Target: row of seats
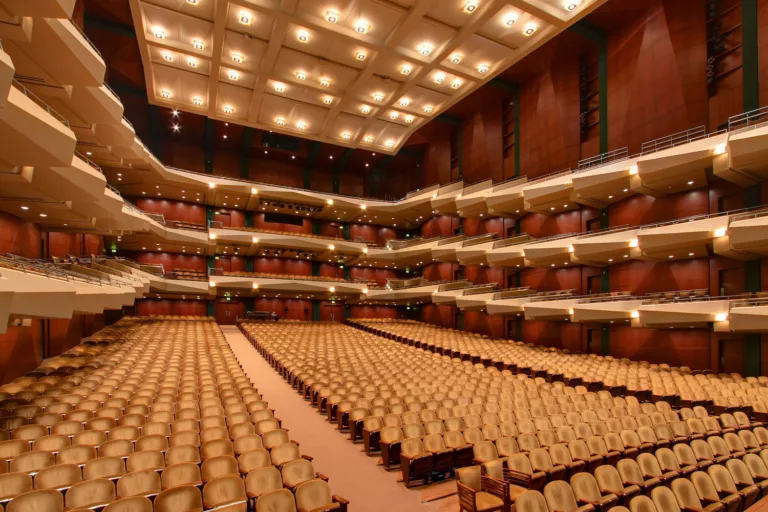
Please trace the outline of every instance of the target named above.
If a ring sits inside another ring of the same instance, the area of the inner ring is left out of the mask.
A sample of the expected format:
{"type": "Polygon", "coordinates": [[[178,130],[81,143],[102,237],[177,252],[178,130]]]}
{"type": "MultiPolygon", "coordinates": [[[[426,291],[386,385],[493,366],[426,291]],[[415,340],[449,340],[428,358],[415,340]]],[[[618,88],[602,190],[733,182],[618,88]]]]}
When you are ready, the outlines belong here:
{"type": "Polygon", "coordinates": [[[195,223],[187,221],[171,220],[166,219],[166,224],[170,227],[175,228],[192,230],[199,231],[207,231],[205,224],[195,223]]]}
{"type": "Polygon", "coordinates": [[[419,322],[390,320],[384,321],[356,320],[352,324],[371,332],[408,344],[472,361],[552,380],[562,380],[571,385],[584,384],[590,390],[606,389],[615,394],[636,396],[641,400],[665,400],[676,406],[691,406],[699,405],[720,410],[735,410],[741,408],[757,408],[763,414],[768,413],[767,376],[745,378],[737,374],[694,373],[688,368],[674,368],[664,364],[659,365],[588,354],[573,354],[566,351],[503,340],[491,339],[487,336],[439,327],[419,322]]]}
{"type": "Polygon", "coordinates": [[[312,281],[335,282],[349,282],[342,278],[323,276],[301,275],[294,275],[270,273],[254,272],[224,272],[224,276],[257,278],[282,279],[288,279],[312,281]]]}
{"type": "Polygon", "coordinates": [[[338,237],[325,236],[307,233],[282,231],[263,228],[239,227],[233,227],[229,228],[225,227],[224,229],[232,229],[241,231],[245,231],[257,233],[276,234],[276,235],[293,236],[326,240],[342,240],[342,238],[338,237]]]}
{"type": "MultiPolygon", "coordinates": [[[[366,454],[379,455],[384,468],[400,468],[405,485],[441,480],[466,471],[478,472],[476,481],[498,480],[489,488],[506,489],[500,510],[512,506],[525,491],[542,491],[546,485],[585,473],[577,481],[600,478],[606,484],[609,472],[614,494],[631,485],[651,489],[654,478],[667,487],[679,477],[687,478],[694,473],[713,474],[721,489],[730,488],[720,469],[727,471],[734,482],[762,482],[768,474],[768,431],[750,406],[717,410],[700,405],[675,409],[668,401],[642,402],[636,395],[614,396],[615,390],[590,391],[585,385],[570,386],[565,383],[503,369],[430,351],[427,347],[394,342],[365,331],[355,333],[349,326],[271,322],[240,324],[250,341],[292,386],[354,442],[362,441],[366,454]]],[[[476,501],[482,486],[466,484],[474,490],[471,507],[468,494],[461,499],[463,510],[485,510],[489,503],[476,501]]],[[[756,379],[745,388],[760,394],[765,385],[756,379]]],[[[581,500],[585,494],[569,490],[581,500]]]]}
{"type": "Polygon", "coordinates": [[[122,319],[61,356],[44,361],[37,370],[0,387],[1,430],[9,439],[0,441],[0,500],[11,511],[92,509],[98,507],[111,511],[168,511],[224,508],[228,510],[291,511],[331,507],[346,510],[347,501],[331,493],[326,477],[315,471],[310,456],[303,455],[241,368],[218,327],[210,318],[163,319],[147,317],[122,319]]]}

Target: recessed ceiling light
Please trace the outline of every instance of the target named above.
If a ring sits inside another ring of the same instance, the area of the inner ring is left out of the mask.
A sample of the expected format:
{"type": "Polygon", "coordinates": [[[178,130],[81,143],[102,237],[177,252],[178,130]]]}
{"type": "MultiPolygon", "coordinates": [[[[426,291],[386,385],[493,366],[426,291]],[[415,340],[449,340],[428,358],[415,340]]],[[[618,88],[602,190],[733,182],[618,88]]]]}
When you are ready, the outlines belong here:
{"type": "Polygon", "coordinates": [[[565,0],[563,3],[564,8],[569,11],[573,11],[574,10],[580,5],[581,1],[582,0],[565,0]]]}
{"type": "Polygon", "coordinates": [[[459,53],[453,53],[450,58],[450,62],[454,64],[459,64],[461,61],[463,56],[459,53]]]}
{"type": "Polygon", "coordinates": [[[409,75],[410,74],[412,70],[412,66],[407,64],[406,64],[401,67],[401,74],[405,75],[409,75]]]}
{"type": "Polygon", "coordinates": [[[275,120],[276,124],[281,125],[279,126],[285,125],[286,122],[284,118],[276,118],[275,120]]]}
{"type": "Polygon", "coordinates": [[[307,74],[306,76],[306,72],[302,71],[297,71],[296,73],[296,77],[297,79],[302,81],[306,80],[307,74]]]}
{"type": "Polygon", "coordinates": [[[89,151],[87,152],[86,153],[87,156],[91,156],[92,154],[93,153],[89,151]]]}
{"type": "Polygon", "coordinates": [[[204,48],[204,42],[201,40],[193,40],[193,47],[198,50],[203,50],[204,48]]]}
{"type": "Polygon", "coordinates": [[[188,3],[192,5],[196,5],[198,4],[198,0],[187,0],[187,4],[188,3]]]}
{"type": "Polygon", "coordinates": [[[321,86],[326,88],[330,87],[331,82],[329,78],[326,78],[324,77],[320,79],[320,84],[321,86]]]}
{"type": "Polygon", "coordinates": [[[425,56],[427,56],[431,54],[433,48],[430,44],[424,43],[426,44],[422,44],[419,48],[419,53],[425,56]]]}
{"type": "Polygon", "coordinates": [[[43,213],[40,213],[39,215],[44,218],[47,217],[47,214],[43,213]]]}
{"type": "Polygon", "coordinates": [[[425,113],[429,114],[433,112],[433,107],[431,106],[425,106],[423,109],[425,113]]]}
{"type": "Polygon", "coordinates": [[[189,58],[187,62],[188,66],[193,68],[197,68],[198,67],[198,63],[197,59],[191,58],[189,58]]]}
{"type": "Polygon", "coordinates": [[[251,14],[249,12],[245,11],[241,11],[239,18],[240,23],[249,26],[252,24],[253,18],[251,14]]]}
{"type": "Polygon", "coordinates": [[[161,91],[161,97],[168,99],[171,98],[171,94],[169,91],[165,90],[161,91]]]}
{"type": "Polygon", "coordinates": [[[232,58],[233,62],[238,63],[242,63],[244,59],[243,55],[238,53],[232,53],[232,58]]]}
{"type": "Polygon", "coordinates": [[[310,35],[308,31],[302,29],[297,32],[297,40],[300,42],[304,43],[308,43],[310,38],[310,35]]]}
{"type": "Polygon", "coordinates": [[[367,21],[363,20],[359,20],[355,22],[355,31],[361,34],[365,34],[370,30],[371,26],[367,21]]]}
{"type": "Polygon", "coordinates": [[[372,143],[374,140],[372,136],[366,136],[364,139],[365,142],[368,143],[372,143]]]}
{"type": "Polygon", "coordinates": [[[193,98],[193,104],[199,106],[201,106],[203,102],[203,101],[200,97],[197,97],[193,98]]]}
{"type": "Polygon", "coordinates": [[[174,60],[174,56],[170,53],[167,52],[163,53],[163,59],[169,62],[173,62],[174,60]]]}
{"type": "Polygon", "coordinates": [[[480,64],[478,67],[478,72],[480,72],[482,74],[486,74],[489,70],[490,69],[488,64],[480,64]]]}
{"type": "Polygon", "coordinates": [[[395,143],[393,140],[388,140],[385,145],[389,148],[390,148],[394,147],[395,143]]]}
{"type": "Polygon", "coordinates": [[[153,29],[153,33],[156,38],[161,39],[165,39],[166,35],[164,29],[160,27],[156,27],[154,28],[153,29]]]}
{"type": "Polygon", "coordinates": [[[361,50],[357,50],[355,56],[356,54],[356,59],[360,61],[364,61],[365,60],[367,56],[366,52],[365,52],[361,50]]]}
{"type": "Polygon", "coordinates": [[[279,83],[275,83],[274,86],[275,91],[279,93],[283,93],[286,89],[285,85],[281,83],[277,82],[279,83]]]}
{"type": "Polygon", "coordinates": [[[688,185],[693,185],[694,183],[694,181],[688,181],[688,185]]]}
{"type": "Polygon", "coordinates": [[[451,85],[452,88],[457,89],[461,87],[462,83],[463,82],[459,79],[455,79],[451,85]]]}
{"type": "Polygon", "coordinates": [[[331,10],[327,10],[325,13],[325,20],[331,23],[337,23],[339,19],[339,14],[337,11],[331,10]]]}
{"type": "Polygon", "coordinates": [[[384,98],[383,94],[381,93],[374,93],[372,96],[374,101],[381,102],[384,98]]]}
{"type": "Polygon", "coordinates": [[[174,124],[172,127],[172,128],[175,134],[176,133],[180,132],[180,126],[178,124],[174,124]]]}
{"type": "Polygon", "coordinates": [[[467,0],[464,4],[463,9],[462,9],[464,13],[470,14],[474,12],[477,8],[478,4],[478,0],[467,0]]]}
{"type": "Polygon", "coordinates": [[[516,23],[518,19],[518,15],[515,13],[510,13],[503,18],[503,25],[508,26],[506,27],[511,27],[516,23]]]}
{"type": "Polygon", "coordinates": [[[228,75],[230,79],[231,80],[235,81],[239,80],[240,76],[239,73],[233,70],[231,70],[228,75]]]}
{"type": "Polygon", "coordinates": [[[29,207],[27,206],[21,206],[21,209],[27,211],[25,210],[29,210],[29,207]]]}
{"type": "Polygon", "coordinates": [[[333,98],[329,96],[327,96],[323,98],[323,103],[329,105],[333,103],[333,98]]]}
{"type": "Polygon", "coordinates": [[[690,256],[694,256],[694,252],[690,252],[689,255],[690,256]]]}
{"type": "Polygon", "coordinates": [[[230,106],[225,106],[223,109],[224,113],[228,114],[232,114],[234,112],[234,108],[230,106]]]}
{"type": "Polygon", "coordinates": [[[341,137],[345,140],[350,140],[351,138],[351,134],[347,132],[345,132],[341,134],[341,137]]]}
{"type": "Polygon", "coordinates": [[[300,130],[304,130],[307,128],[307,124],[305,122],[301,121],[299,121],[298,123],[297,121],[296,127],[300,130]]]}
{"type": "Polygon", "coordinates": [[[527,36],[531,36],[534,32],[535,33],[537,29],[537,25],[535,23],[531,22],[525,26],[523,33],[527,36]]]}
{"type": "Polygon", "coordinates": [[[390,113],[390,119],[394,120],[398,119],[399,115],[399,113],[394,111],[390,113]]]}
{"type": "Polygon", "coordinates": [[[369,114],[371,110],[371,107],[366,105],[363,105],[361,108],[361,112],[364,114],[369,114]]]}
{"type": "Polygon", "coordinates": [[[410,115],[406,115],[404,119],[406,123],[412,123],[414,120],[414,116],[410,115]]]}
{"type": "Polygon", "coordinates": [[[438,83],[442,83],[444,82],[446,77],[445,73],[440,72],[436,72],[433,77],[434,82],[438,83]]]}

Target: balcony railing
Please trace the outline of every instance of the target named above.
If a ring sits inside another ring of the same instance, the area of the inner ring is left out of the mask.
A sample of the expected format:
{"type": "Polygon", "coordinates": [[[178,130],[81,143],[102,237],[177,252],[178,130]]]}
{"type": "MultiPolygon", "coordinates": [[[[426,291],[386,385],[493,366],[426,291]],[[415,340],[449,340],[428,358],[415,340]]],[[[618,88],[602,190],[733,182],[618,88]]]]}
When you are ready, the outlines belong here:
{"type": "Polygon", "coordinates": [[[68,120],[51,107],[14,78],[12,84],[21,92],[40,107],[47,111],[49,114],[68,128],[70,128],[70,124],[68,120]]]}
{"type": "Polygon", "coordinates": [[[525,185],[529,185],[545,181],[566,175],[573,174],[573,169],[567,169],[548,174],[533,179],[529,179],[525,185]]]}
{"type": "Polygon", "coordinates": [[[512,237],[496,241],[493,246],[493,249],[497,249],[507,247],[529,243],[536,241],[536,239],[527,233],[523,233],[512,237]]]}
{"type": "Polygon", "coordinates": [[[601,154],[585,159],[579,161],[577,170],[574,172],[579,173],[584,172],[598,167],[612,163],[629,159],[629,154],[628,147],[624,147],[613,151],[601,154]]]}
{"type": "Polygon", "coordinates": [[[675,147],[679,145],[698,140],[708,137],[706,127],[702,125],[698,127],[689,129],[684,131],[662,137],[651,141],[645,142],[641,145],[641,155],[651,154],[659,151],[675,147]]]}
{"type": "Polygon", "coordinates": [[[101,57],[102,55],[101,53],[92,41],[86,35],[82,28],[75,23],[69,19],[70,22],[75,28],[80,35],[84,40],[91,48],[95,53],[101,57]]]}
{"type": "Polygon", "coordinates": [[[87,157],[83,155],[79,152],[75,150],[75,155],[79,158],[84,161],[91,167],[96,170],[103,175],[104,173],[101,167],[96,164],[91,160],[87,157]]]}
{"type": "Polygon", "coordinates": [[[765,124],[768,120],[768,106],[740,114],[730,117],[728,123],[728,131],[736,132],[740,132],[756,128],[765,124]]]}

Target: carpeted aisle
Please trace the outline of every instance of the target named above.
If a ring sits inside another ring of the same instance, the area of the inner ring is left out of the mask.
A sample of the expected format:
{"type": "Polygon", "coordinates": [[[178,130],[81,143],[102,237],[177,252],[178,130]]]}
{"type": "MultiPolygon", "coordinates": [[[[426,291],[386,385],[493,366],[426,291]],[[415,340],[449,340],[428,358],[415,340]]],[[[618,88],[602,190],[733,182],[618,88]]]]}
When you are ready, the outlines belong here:
{"type": "Polygon", "coordinates": [[[376,464],[378,457],[369,457],[361,451],[363,444],[351,444],[346,433],[342,434],[292,389],[258,353],[235,326],[222,326],[222,331],[246,373],[289,432],[290,438],[300,443],[301,452],[313,457],[315,470],[328,475],[333,493],[350,500],[350,509],[355,512],[404,511],[442,512],[458,510],[458,500],[456,496],[422,504],[422,490],[418,488],[407,489],[403,484],[397,482],[399,471],[388,472],[376,464]]]}

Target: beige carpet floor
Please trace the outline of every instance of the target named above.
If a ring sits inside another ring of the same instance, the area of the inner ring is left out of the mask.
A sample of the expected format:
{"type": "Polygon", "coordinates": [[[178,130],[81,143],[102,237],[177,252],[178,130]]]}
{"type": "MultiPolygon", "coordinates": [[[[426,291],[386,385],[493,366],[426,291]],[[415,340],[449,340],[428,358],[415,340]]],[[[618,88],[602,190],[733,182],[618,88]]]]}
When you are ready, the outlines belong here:
{"type": "MultiPolygon", "coordinates": [[[[289,432],[290,438],[300,443],[302,453],[314,457],[313,464],[316,470],[328,476],[332,492],[349,500],[351,512],[417,511],[422,512],[458,512],[458,499],[456,495],[422,504],[422,499],[430,495],[429,488],[407,488],[396,480],[401,476],[399,471],[388,472],[376,464],[379,456],[371,457],[362,452],[362,444],[354,444],[350,442],[346,433],[342,434],[291,388],[258,353],[235,326],[222,326],[225,337],[248,376],[289,432]]],[[[441,484],[442,492],[450,483],[441,484]]]]}

